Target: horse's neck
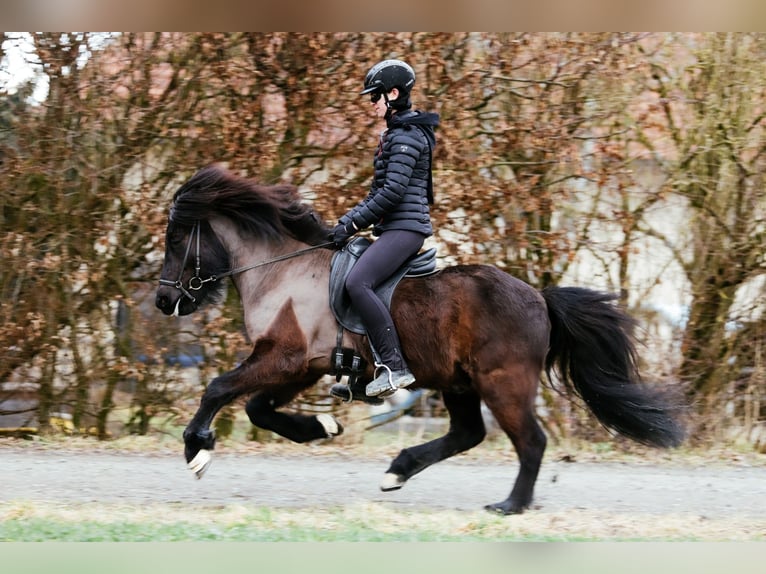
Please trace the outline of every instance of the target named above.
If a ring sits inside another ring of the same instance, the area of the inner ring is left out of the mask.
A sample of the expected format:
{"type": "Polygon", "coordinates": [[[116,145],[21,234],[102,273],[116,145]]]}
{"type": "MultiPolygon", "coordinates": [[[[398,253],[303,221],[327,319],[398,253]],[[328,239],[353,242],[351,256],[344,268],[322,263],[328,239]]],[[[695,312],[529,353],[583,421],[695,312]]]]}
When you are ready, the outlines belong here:
{"type": "MultiPolygon", "coordinates": [[[[240,269],[268,261],[291,249],[291,245],[277,245],[267,241],[258,240],[253,238],[242,237],[229,220],[223,218],[219,219],[212,219],[210,223],[216,235],[228,254],[231,269],[240,269]]],[[[267,265],[246,272],[251,280],[257,276],[262,276],[268,273],[267,265]]],[[[242,274],[237,274],[231,278],[239,285],[242,274]]]]}
{"type": "Polygon", "coordinates": [[[318,324],[326,324],[328,315],[332,320],[332,314],[329,308],[329,272],[331,252],[324,250],[318,250],[280,261],[272,261],[276,258],[294,253],[309,246],[294,240],[287,240],[279,244],[243,238],[229,228],[215,231],[229,254],[232,268],[241,268],[258,265],[232,277],[241,299],[249,338],[253,341],[269,330],[289,308],[299,320],[304,332],[316,331],[318,324]]]}
{"type": "MultiPolygon", "coordinates": [[[[244,273],[240,277],[238,287],[242,301],[248,335],[253,342],[266,333],[273,337],[275,329],[280,332],[287,328],[300,330],[307,341],[309,355],[329,353],[329,348],[315,354],[316,346],[333,342],[336,333],[335,322],[329,303],[329,282],[330,254],[324,250],[318,250],[244,273]]],[[[306,246],[298,244],[293,251],[306,246]]]]}

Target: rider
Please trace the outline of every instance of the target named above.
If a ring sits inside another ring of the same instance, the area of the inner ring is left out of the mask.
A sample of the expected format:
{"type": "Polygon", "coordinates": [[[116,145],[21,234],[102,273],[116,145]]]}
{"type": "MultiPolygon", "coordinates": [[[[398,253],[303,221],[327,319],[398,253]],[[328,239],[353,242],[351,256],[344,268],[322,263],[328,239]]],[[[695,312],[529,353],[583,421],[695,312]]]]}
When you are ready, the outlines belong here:
{"type": "Polygon", "coordinates": [[[389,310],[373,291],[422,247],[425,239],[433,233],[429,208],[433,201],[432,178],[432,155],[435,144],[434,128],[440,123],[438,114],[412,110],[410,92],[415,82],[415,72],[407,63],[396,59],[387,59],[376,64],[367,73],[361,95],[369,95],[375,114],[386,121],[373,161],[374,175],[368,196],[342,217],[332,233],[332,239],[340,248],[355,233],[372,225],[376,240],[360,257],[346,280],[346,289],[365,326],[368,338],[376,356],[376,378],[364,389],[368,397],[386,397],[416,381],[404,358],[396,329],[389,310]]]}

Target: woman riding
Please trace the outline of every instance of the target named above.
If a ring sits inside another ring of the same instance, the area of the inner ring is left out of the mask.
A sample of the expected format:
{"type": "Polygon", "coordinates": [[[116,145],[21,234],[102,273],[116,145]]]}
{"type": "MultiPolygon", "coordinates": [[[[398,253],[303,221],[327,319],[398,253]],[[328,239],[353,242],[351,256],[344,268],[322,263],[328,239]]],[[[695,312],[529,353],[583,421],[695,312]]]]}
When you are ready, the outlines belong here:
{"type": "Polygon", "coordinates": [[[435,143],[434,128],[440,123],[438,114],[412,110],[410,92],[415,82],[415,73],[408,64],[400,60],[388,59],[378,63],[367,72],[361,96],[369,94],[375,114],[386,121],[374,158],[374,174],[369,195],[342,217],[332,233],[333,240],[340,248],[357,232],[371,226],[377,239],[360,257],[346,280],[346,289],[365,326],[368,338],[376,356],[376,378],[365,388],[366,396],[383,398],[416,381],[404,358],[396,328],[388,309],[373,290],[389,277],[409,258],[419,251],[427,237],[433,234],[429,206],[433,201],[432,176],[432,156],[435,143]]]}

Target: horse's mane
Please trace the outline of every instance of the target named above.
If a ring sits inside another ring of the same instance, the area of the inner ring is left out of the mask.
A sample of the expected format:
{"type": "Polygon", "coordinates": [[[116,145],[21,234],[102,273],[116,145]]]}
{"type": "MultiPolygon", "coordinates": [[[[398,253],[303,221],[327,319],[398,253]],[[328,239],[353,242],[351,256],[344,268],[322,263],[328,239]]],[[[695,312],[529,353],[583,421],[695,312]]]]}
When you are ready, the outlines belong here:
{"type": "Polygon", "coordinates": [[[328,241],[329,229],[315,213],[309,204],[304,203],[295,185],[260,185],[253,180],[235,175],[219,164],[212,164],[201,169],[179,188],[174,195],[170,218],[172,222],[191,226],[198,220],[208,220],[211,216],[218,215],[228,218],[241,230],[265,240],[280,240],[288,236],[311,245],[317,245],[328,241]]]}

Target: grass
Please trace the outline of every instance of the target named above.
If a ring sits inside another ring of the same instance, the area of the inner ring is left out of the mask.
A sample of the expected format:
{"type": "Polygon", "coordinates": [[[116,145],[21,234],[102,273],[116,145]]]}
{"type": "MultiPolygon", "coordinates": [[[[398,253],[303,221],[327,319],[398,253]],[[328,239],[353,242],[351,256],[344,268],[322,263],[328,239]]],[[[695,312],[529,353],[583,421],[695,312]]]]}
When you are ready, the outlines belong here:
{"type": "Polygon", "coordinates": [[[185,541],[262,542],[338,542],[343,541],[374,542],[564,541],[595,539],[578,534],[564,535],[553,533],[540,534],[517,527],[506,518],[485,513],[436,512],[401,515],[397,510],[374,504],[367,504],[332,510],[293,510],[231,506],[214,509],[196,509],[192,518],[189,509],[176,505],[161,505],[139,509],[127,506],[86,504],[44,507],[38,504],[16,502],[0,505],[0,542],[60,541],[65,542],[162,542],[185,541]]]}
{"type": "Polygon", "coordinates": [[[483,511],[436,510],[432,511],[403,511],[395,505],[376,502],[362,502],[335,508],[274,508],[235,504],[216,507],[192,507],[187,504],[165,503],[137,506],[124,504],[12,501],[0,503],[0,542],[204,542],[469,542],[680,541],[765,540],[762,525],[736,518],[715,520],[683,515],[663,515],[661,519],[630,514],[586,511],[553,513],[532,511],[512,517],[497,516],[483,511]]]}
{"type": "Polygon", "coordinates": [[[506,537],[489,538],[480,534],[472,535],[460,535],[429,532],[404,532],[388,533],[368,528],[351,526],[338,530],[294,527],[290,528],[274,528],[257,522],[223,527],[216,525],[203,525],[179,522],[171,525],[159,525],[136,523],[100,523],[94,522],[65,524],[51,521],[33,520],[29,521],[13,521],[0,527],[0,540],[6,542],[22,541],[29,542],[59,541],[64,542],[200,542],[209,541],[232,542],[338,542],[343,541],[366,542],[429,542],[512,541],[567,540],[560,537],[548,539],[519,537],[510,539],[506,537]]]}

